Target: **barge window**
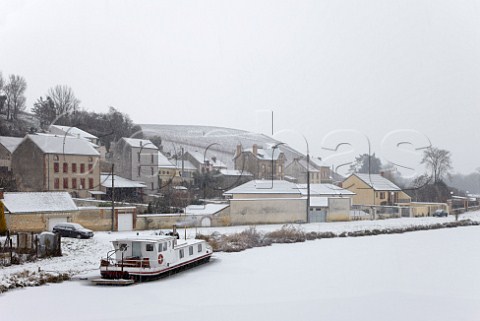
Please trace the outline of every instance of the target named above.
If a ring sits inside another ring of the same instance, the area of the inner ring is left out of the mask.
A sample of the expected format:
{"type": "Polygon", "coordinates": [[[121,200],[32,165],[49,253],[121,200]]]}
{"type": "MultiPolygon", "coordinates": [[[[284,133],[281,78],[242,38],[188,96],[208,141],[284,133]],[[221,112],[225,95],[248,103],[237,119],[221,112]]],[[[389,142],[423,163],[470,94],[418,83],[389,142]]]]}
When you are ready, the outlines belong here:
{"type": "Polygon", "coordinates": [[[166,251],[167,249],[167,243],[165,243],[167,242],[163,243],[163,250],[166,251]]]}
{"type": "Polygon", "coordinates": [[[202,252],[202,244],[198,244],[198,252],[202,252]]]}
{"type": "Polygon", "coordinates": [[[158,248],[158,252],[162,252],[163,250],[163,243],[159,243],[158,248]]]}
{"type": "Polygon", "coordinates": [[[146,251],[153,251],[154,249],[154,248],[153,244],[146,244],[146,251]]]}
{"type": "Polygon", "coordinates": [[[184,257],[184,249],[180,249],[179,251],[180,259],[184,257]]]}
{"type": "Polygon", "coordinates": [[[189,255],[193,255],[193,246],[190,246],[189,249],[189,255]]]}

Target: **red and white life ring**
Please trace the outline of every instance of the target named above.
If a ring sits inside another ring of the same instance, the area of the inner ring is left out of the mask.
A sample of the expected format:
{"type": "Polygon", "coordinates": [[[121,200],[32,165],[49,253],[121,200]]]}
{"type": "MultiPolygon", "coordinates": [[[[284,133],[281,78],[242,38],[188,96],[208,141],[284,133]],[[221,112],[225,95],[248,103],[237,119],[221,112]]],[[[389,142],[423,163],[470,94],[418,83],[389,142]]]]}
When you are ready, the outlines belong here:
{"type": "Polygon", "coordinates": [[[163,256],[164,255],[160,254],[158,256],[158,263],[161,264],[163,263],[163,256]]]}

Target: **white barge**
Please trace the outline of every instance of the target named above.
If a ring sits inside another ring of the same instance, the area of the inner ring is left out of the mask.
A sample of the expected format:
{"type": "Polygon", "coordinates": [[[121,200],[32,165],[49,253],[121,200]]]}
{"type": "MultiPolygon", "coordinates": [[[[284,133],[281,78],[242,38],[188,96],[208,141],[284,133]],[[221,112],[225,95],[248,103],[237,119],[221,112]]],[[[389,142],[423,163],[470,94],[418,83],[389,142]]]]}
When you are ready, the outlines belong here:
{"type": "Polygon", "coordinates": [[[148,237],[118,239],[112,242],[114,249],[108,252],[106,258],[101,259],[100,267],[100,271],[102,279],[93,280],[94,283],[101,285],[115,284],[116,285],[126,285],[134,282],[166,276],[209,261],[213,252],[212,249],[206,241],[198,239],[189,239],[185,240],[179,239],[175,236],[150,236],[148,237]]]}

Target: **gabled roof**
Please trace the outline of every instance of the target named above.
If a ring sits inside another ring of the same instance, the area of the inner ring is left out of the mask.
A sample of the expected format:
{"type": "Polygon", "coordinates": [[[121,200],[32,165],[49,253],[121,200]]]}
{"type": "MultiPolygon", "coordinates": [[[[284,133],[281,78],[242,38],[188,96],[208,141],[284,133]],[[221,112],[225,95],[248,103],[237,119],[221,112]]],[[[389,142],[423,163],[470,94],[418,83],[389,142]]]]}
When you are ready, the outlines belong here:
{"type": "Polygon", "coordinates": [[[376,191],[399,191],[402,189],[396,185],[395,184],[379,174],[371,174],[355,173],[351,175],[355,175],[356,176],[376,191]]]}
{"type": "MultiPolygon", "coordinates": [[[[310,184],[310,195],[344,195],[348,196],[355,195],[355,193],[348,190],[332,184],[310,184]]],[[[298,187],[303,195],[307,195],[308,191],[307,190],[307,184],[297,184],[298,187]]]]}
{"type": "Polygon", "coordinates": [[[9,212],[14,214],[21,213],[33,213],[37,212],[41,213],[50,212],[65,212],[78,210],[70,195],[66,192],[21,192],[17,193],[4,193],[4,203],[9,212]]]}
{"type": "MultiPolygon", "coordinates": [[[[114,175],[114,188],[146,188],[146,186],[143,182],[133,181],[123,177],[116,175],[114,175]]],[[[101,186],[105,187],[106,188],[111,188],[112,186],[112,175],[109,173],[101,173],[100,182],[101,186]]]]}
{"type": "MultiPolygon", "coordinates": [[[[254,153],[254,155],[257,159],[264,160],[274,161],[279,159],[280,155],[284,153],[277,148],[273,149],[264,149],[258,148],[257,151],[256,156],[254,153]]],[[[253,154],[253,148],[250,148],[245,150],[245,152],[249,152],[253,154]]]]}
{"type": "Polygon", "coordinates": [[[27,135],[23,140],[29,139],[41,149],[43,153],[50,154],[58,154],[77,155],[96,156],[100,155],[98,151],[93,148],[92,144],[87,141],[82,139],[62,137],[51,136],[35,135],[27,135]]]}
{"type": "Polygon", "coordinates": [[[0,145],[4,146],[10,153],[13,153],[14,151],[21,142],[22,142],[23,138],[17,137],[0,136],[0,145]]]}
{"type": "Polygon", "coordinates": [[[79,138],[90,140],[95,140],[99,138],[91,134],[76,127],[65,126],[55,125],[51,125],[49,130],[56,129],[59,131],[64,132],[65,134],[79,138]]]}
{"type": "Polygon", "coordinates": [[[298,188],[296,184],[283,180],[253,180],[225,192],[224,194],[228,195],[235,194],[296,194],[300,196],[301,193],[298,188]]]}
{"type": "Polygon", "coordinates": [[[158,154],[158,167],[167,168],[176,168],[175,166],[164,154],[159,151],[158,154]]]}
{"type": "Polygon", "coordinates": [[[158,148],[149,140],[145,139],[127,138],[124,137],[121,139],[125,141],[127,145],[137,148],[150,149],[158,150],[158,148]]]}
{"type": "Polygon", "coordinates": [[[206,160],[208,160],[209,159],[204,157],[206,156],[204,154],[197,151],[187,151],[186,154],[188,153],[189,154],[199,163],[202,164],[204,164],[206,160]]]}

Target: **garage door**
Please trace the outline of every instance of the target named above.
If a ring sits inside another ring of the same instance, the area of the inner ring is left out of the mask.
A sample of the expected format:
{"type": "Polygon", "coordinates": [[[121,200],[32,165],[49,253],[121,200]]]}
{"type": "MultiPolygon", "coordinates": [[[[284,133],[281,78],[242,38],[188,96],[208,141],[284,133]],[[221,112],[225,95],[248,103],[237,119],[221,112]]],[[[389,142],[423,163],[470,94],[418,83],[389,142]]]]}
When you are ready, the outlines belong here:
{"type": "Polygon", "coordinates": [[[118,231],[132,231],[133,229],[133,215],[132,213],[128,213],[126,214],[118,214],[118,231]]]}
{"type": "Polygon", "coordinates": [[[48,231],[52,231],[54,226],[57,224],[64,223],[68,222],[66,217],[59,217],[57,218],[49,218],[48,221],[48,231]]]}

